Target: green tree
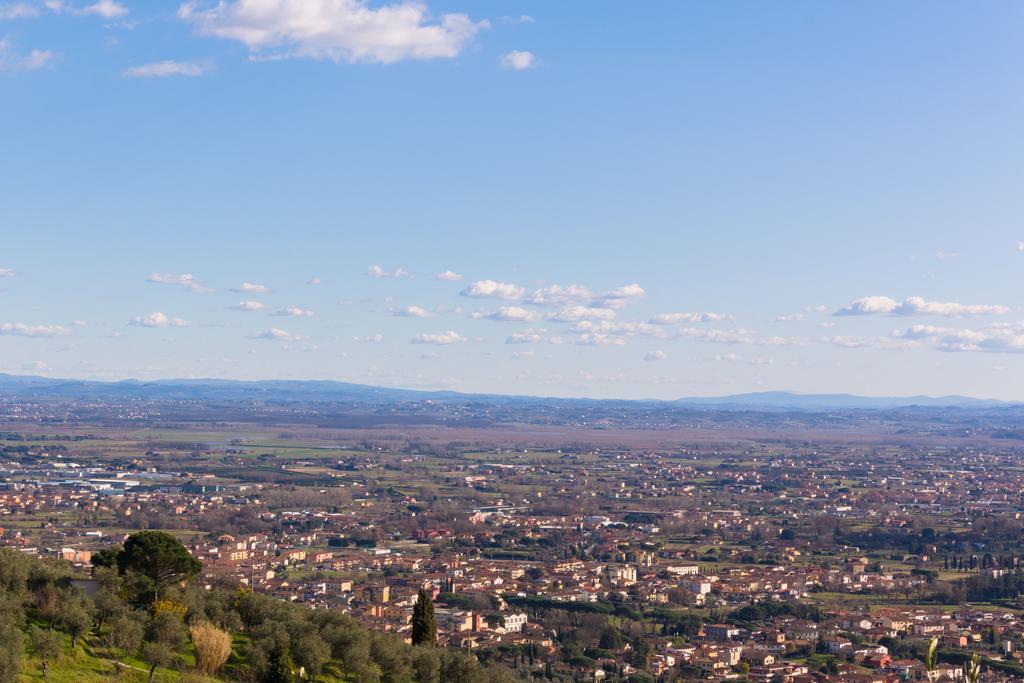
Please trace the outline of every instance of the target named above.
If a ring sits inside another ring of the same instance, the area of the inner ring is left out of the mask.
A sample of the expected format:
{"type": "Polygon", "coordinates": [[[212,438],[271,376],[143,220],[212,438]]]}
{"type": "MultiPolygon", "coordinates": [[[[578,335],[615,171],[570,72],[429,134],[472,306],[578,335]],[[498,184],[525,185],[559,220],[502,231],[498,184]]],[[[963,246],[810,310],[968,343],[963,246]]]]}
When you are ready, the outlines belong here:
{"type": "Polygon", "coordinates": [[[91,563],[93,567],[93,573],[96,574],[96,570],[102,568],[117,568],[118,556],[123,548],[119,547],[111,547],[102,549],[92,554],[91,559],[91,563]]]}
{"type": "Polygon", "coordinates": [[[319,635],[312,633],[296,639],[292,645],[292,652],[295,663],[304,670],[307,676],[313,681],[319,676],[324,666],[331,658],[331,648],[319,635]]]}
{"type": "Polygon", "coordinates": [[[126,657],[136,652],[142,643],[143,635],[143,626],[138,620],[129,616],[122,616],[110,622],[108,630],[103,638],[103,642],[116,658],[118,651],[122,657],[126,657]]]}
{"type": "Polygon", "coordinates": [[[441,652],[440,683],[482,683],[489,678],[480,666],[475,657],[459,650],[451,649],[443,649],[441,652]]]}
{"type": "Polygon", "coordinates": [[[34,626],[30,633],[30,646],[33,653],[39,658],[41,672],[44,679],[48,677],[49,664],[60,657],[63,641],[61,634],[51,629],[46,629],[34,626]]]}
{"type": "Polygon", "coordinates": [[[147,629],[147,638],[151,641],[165,645],[174,652],[182,651],[186,641],[186,634],[181,620],[174,614],[166,612],[158,612],[151,620],[147,629]]]}
{"type": "Polygon", "coordinates": [[[622,648],[624,644],[620,632],[613,626],[607,625],[601,634],[599,644],[600,648],[607,650],[618,650],[622,648]]]}
{"type": "Polygon", "coordinates": [[[437,638],[435,612],[433,602],[425,590],[421,589],[418,594],[417,601],[414,607],[412,617],[412,628],[411,637],[413,645],[435,645],[437,638]]]}
{"type": "Polygon", "coordinates": [[[152,683],[157,669],[161,667],[167,668],[174,660],[174,653],[168,645],[158,642],[147,642],[143,647],[141,654],[142,660],[150,666],[148,678],[148,682],[152,683]]]}
{"type": "Polygon", "coordinates": [[[185,546],[170,534],[158,531],[142,531],[128,537],[117,557],[117,565],[120,573],[135,572],[149,579],[153,586],[156,600],[162,588],[172,583],[191,579],[201,571],[203,565],[194,558],[185,546]]]}
{"type": "Polygon", "coordinates": [[[90,631],[93,626],[93,617],[88,603],[83,600],[72,602],[66,606],[65,610],[58,620],[60,629],[71,637],[71,646],[73,651],[79,639],[90,631]]]}
{"type": "Polygon", "coordinates": [[[440,679],[440,671],[441,665],[437,649],[426,647],[415,647],[411,656],[411,662],[416,683],[439,683],[440,679]]]}
{"type": "Polygon", "coordinates": [[[268,666],[264,674],[260,679],[261,683],[292,683],[296,680],[294,672],[295,666],[289,648],[286,644],[278,643],[270,653],[268,666]]]}
{"type": "Polygon", "coordinates": [[[3,591],[0,589],[0,683],[15,683],[19,677],[23,646],[23,635],[18,622],[22,616],[13,601],[4,598],[3,591]]]}

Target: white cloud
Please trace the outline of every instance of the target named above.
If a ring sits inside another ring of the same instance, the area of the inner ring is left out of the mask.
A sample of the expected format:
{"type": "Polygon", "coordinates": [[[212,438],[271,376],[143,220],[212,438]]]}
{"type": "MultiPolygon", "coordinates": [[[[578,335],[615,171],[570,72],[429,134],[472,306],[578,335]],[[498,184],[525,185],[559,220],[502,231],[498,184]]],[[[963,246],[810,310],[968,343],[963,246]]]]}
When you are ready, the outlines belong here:
{"type": "Polygon", "coordinates": [[[362,336],[357,336],[353,337],[353,341],[364,343],[377,343],[383,341],[384,338],[382,334],[377,333],[377,334],[362,336]]]}
{"type": "Polygon", "coordinates": [[[494,298],[508,300],[516,300],[520,299],[524,296],[525,292],[524,288],[514,284],[495,281],[493,280],[481,280],[472,283],[459,293],[463,296],[477,298],[494,298]]]}
{"type": "Polygon", "coordinates": [[[123,72],[125,76],[143,78],[178,76],[197,77],[203,74],[208,70],[206,65],[194,62],[184,62],[169,60],[164,60],[128,68],[123,72]]]}
{"type": "Polygon", "coordinates": [[[694,328],[684,328],[680,330],[680,337],[696,339],[713,343],[771,346],[801,346],[806,344],[806,340],[798,338],[792,338],[777,336],[762,336],[752,330],[743,329],[727,330],[713,330],[694,328]]]}
{"type": "Polygon", "coordinates": [[[464,276],[451,270],[446,270],[433,276],[433,279],[441,281],[461,281],[464,276]]]}
{"type": "Polygon", "coordinates": [[[741,359],[739,355],[732,353],[727,354],[716,354],[709,359],[716,362],[735,362],[741,359]]]}
{"type": "Polygon", "coordinates": [[[304,336],[293,334],[278,328],[272,328],[252,335],[252,338],[257,339],[270,340],[274,341],[295,342],[307,339],[304,336]]]}
{"type": "Polygon", "coordinates": [[[8,20],[34,18],[40,15],[41,11],[38,6],[23,2],[8,3],[0,4],[0,20],[8,20]]]}
{"type": "Polygon", "coordinates": [[[537,64],[537,60],[534,54],[528,51],[513,50],[504,54],[499,57],[499,64],[504,68],[519,71],[534,68],[537,64]]]}
{"type": "Polygon", "coordinates": [[[79,16],[86,16],[90,15],[108,19],[112,19],[126,16],[129,12],[125,6],[113,0],[99,0],[83,7],[78,7],[61,0],[44,0],[44,5],[53,12],[58,13],[66,12],[79,16]]]}
{"type": "Polygon", "coordinates": [[[538,313],[518,306],[501,307],[496,311],[478,311],[473,313],[472,317],[478,319],[482,318],[499,321],[520,322],[530,322],[538,320],[540,316],[538,313]]]}
{"type": "Polygon", "coordinates": [[[22,323],[0,323],[0,335],[7,336],[40,337],[46,338],[50,337],[63,336],[68,334],[67,328],[59,325],[29,325],[22,323]]]}
{"type": "Polygon", "coordinates": [[[413,275],[400,266],[393,271],[388,271],[377,265],[373,265],[368,268],[368,274],[373,277],[378,278],[397,278],[410,277],[413,275]]]}
{"type": "Polygon", "coordinates": [[[612,336],[601,334],[586,333],[579,335],[573,339],[573,343],[577,345],[588,346],[621,346],[625,344],[625,338],[618,336],[612,336]]]}
{"type": "Polygon", "coordinates": [[[0,277],[14,277],[17,273],[13,269],[5,268],[0,268],[0,277]]]}
{"type": "Polygon", "coordinates": [[[183,274],[163,273],[153,273],[146,279],[152,283],[177,285],[182,287],[189,291],[198,292],[207,292],[211,291],[203,286],[193,275],[187,273],[183,274]]]}
{"type": "Polygon", "coordinates": [[[894,333],[893,337],[898,339],[926,341],[932,343],[937,350],[951,352],[1024,353],[1024,321],[1009,323],[996,323],[974,329],[942,327],[926,325],[915,325],[904,331],[894,333]]]}
{"type": "Polygon", "coordinates": [[[888,337],[871,336],[865,337],[839,335],[826,338],[825,341],[839,347],[847,348],[895,349],[904,349],[919,346],[919,343],[915,341],[905,341],[888,337]]]}
{"type": "Polygon", "coordinates": [[[639,285],[634,283],[614,289],[601,295],[601,299],[607,303],[618,300],[625,301],[640,298],[646,296],[646,291],[639,285]]]}
{"type": "Polygon", "coordinates": [[[315,315],[314,311],[293,305],[288,305],[273,312],[272,315],[278,316],[295,317],[312,317],[315,315]]]}
{"type": "Polygon", "coordinates": [[[404,317],[428,318],[432,316],[431,312],[419,306],[411,305],[397,310],[393,312],[393,316],[404,317]]]}
{"type": "Polygon", "coordinates": [[[535,357],[535,352],[530,350],[524,351],[517,351],[512,353],[512,359],[531,359],[535,357]]]}
{"type": "Polygon", "coordinates": [[[605,335],[636,336],[656,336],[661,337],[665,336],[663,328],[646,323],[626,321],[614,321],[601,319],[599,320],[581,320],[575,323],[572,328],[576,333],[593,333],[605,335]]]}
{"type": "Polygon", "coordinates": [[[237,293],[260,294],[269,292],[269,288],[264,285],[250,282],[244,282],[237,287],[230,290],[237,293]]]}
{"type": "Polygon", "coordinates": [[[1020,241],[1017,245],[1018,251],[1023,252],[1024,252],[1024,241],[1020,241]]]}
{"type": "Polygon", "coordinates": [[[807,306],[805,310],[808,312],[813,313],[824,314],[830,311],[829,307],[822,305],[817,305],[815,306],[807,306]]]}
{"type": "Polygon", "coordinates": [[[586,286],[577,284],[570,284],[565,286],[554,284],[533,291],[526,300],[528,303],[539,306],[558,306],[562,307],[577,306],[589,306],[605,308],[621,308],[630,302],[646,295],[645,291],[639,284],[630,284],[602,293],[596,293],[586,286]]]}
{"type": "Polygon", "coordinates": [[[984,315],[1000,315],[1010,312],[1007,306],[982,304],[971,305],[949,302],[927,301],[921,297],[910,297],[901,302],[886,296],[869,296],[857,300],[839,310],[833,315],[842,316],[875,315],[910,316],[917,315],[925,316],[964,317],[984,315]]]}
{"type": "Polygon", "coordinates": [[[317,277],[313,277],[305,282],[306,285],[314,286],[322,284],[321,283],[321,278],[317,277]]]}
{"type": "Polygon", "coordinates": [[[528,303],[541,306],[547,306],[551,305],[564,306],[571,304],[589,303],[595,297],[590,289],[582,285],[572,284],[565,286],[554,284],[534,291],[527,300],[528,303]]]}
{"type": "Polygon", "coordinates": [[[262,302],[256,301],[249,300],[245,301],[242,301],[230,307],[232,310],[247,311],[257,311],[265,309],[267,307],[262,302]]]}
{"type": "Polygon", "coordinates": [[[515,332],[508,336],[505,341],[505,344],[527,344],[540,342],[542,338],[541,333],[543,331],[529,330],[515,332]]]}
{"type": "Polygon", "coordinates": [[[548,316],[548,319],[555,322],[577,322],[583,320],[609,320],[614,318],[616,314],[614,309],[608,308],[581,306],[570,306],[548,316]]]}
{"type": "Polygon", "coordinates": [[[734,315],[712,312],[683,312],[681,313],[670,313],[660,314],[655,316],[648,321],[652,324],[659,325],[667,325],[683,323],[709,323],[726,321],[730,321],[734,319],[734,315]]]}
{"type": "Polygon", "coordinates": [[[78,13],[89,15],[94,15],[109,19],[121,17],[128,14],[128,9],[119,3],[112,0],[98,0],[98,1],[79,10],[78,13]]]}
{"type": "Polygon", "coordinates": [[[474,22],[466,14],[442,14],[436,22],[431,23],[428,9],[424,3],[413,0],[403,0],[374,9],[362,0],[221,0],[213,8],[202,10],[194,0],[180,5],[178,17],[194,25],[201,34],[244,43],[253,54],[270,49],[278,51],[273,58],[301,57],[353,63],[364,62],[389,64],[407,59],[455,58],[479,30],[489,27],[487,22],[474,22]]]}
{"type": "Polygon", "coordinates": [[[154,312],[150,314],[133,318],[129,321],[129,325],[156,328],[175,327],[180,327],[187,326],[188,322],[180,318],[170,317],[161,312],[154,312]]]}
{"type": "Polygon", "coordinates": [[[794,314],[780,315],[775,318],[776,322],[796,322],[804,320],[804,315],[800,313],[796,313],[794,314]]]}
{"type": "Polygon", "coordinates": [[[34,49],[25,54],[16,53],[9,39],[3,37],[0,41],[0,73],[14,73],[38,70],[46,67],[53,63],[57,55],[51,51],[34,49]]]}
{"type": "Polygon", "coordinates": [[[416,336],[411,339],[411,343],[416,344],[446,345],[465,342],[466,338],[453,331],[449,331],[437,334],[421,334],[416,336]]]}
{"type": "Polygon", "coordinates": [[[645,354],[644,359],[646,361],[661,361],[666,360],[668,356],[665,352],[658,350],[654,350],[656,351],[651,351],[645,354]]]}

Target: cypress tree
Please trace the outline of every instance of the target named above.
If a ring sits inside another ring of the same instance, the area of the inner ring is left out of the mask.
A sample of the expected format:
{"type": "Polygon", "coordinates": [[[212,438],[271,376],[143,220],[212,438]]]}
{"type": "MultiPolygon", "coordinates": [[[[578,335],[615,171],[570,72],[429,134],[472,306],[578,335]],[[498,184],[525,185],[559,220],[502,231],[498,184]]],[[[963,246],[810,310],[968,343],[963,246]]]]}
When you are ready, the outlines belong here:
{"type": "Polygon", "coordinates": [[[261,683],[292,683],[295,681],[294,666],[289,646],[278,643],[273,649],[270,654],[267,669],[261,679],[261,683]]]}
{"type": "Polygon", "coordinates": [[[412,621],[412,632],[411,637],[413,645],[436,645],[437,635],[435,612],[433,603],[426,591],[421,589],[418,593],[418,598],[413,610],[412,621]]]}

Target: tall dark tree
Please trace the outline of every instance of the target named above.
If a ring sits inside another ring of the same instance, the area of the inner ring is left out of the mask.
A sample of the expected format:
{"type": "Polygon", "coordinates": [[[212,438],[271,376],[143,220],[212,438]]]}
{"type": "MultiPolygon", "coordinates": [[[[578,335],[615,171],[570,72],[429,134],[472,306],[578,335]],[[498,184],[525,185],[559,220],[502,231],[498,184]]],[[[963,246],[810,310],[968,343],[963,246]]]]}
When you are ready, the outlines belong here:
{"type": "Polygon", "coordinates": [[[155,597],[159,598],[160,590],[171,583],[191,579],[201,571],[203,565],[192,556],[186,547],[173,536],[164,532],[147,530],[129,536],[117,557],[117,565],[120,573],[134,571],[149,579],[154,587],[155,597]]]}
{"type": "Polygon", "coordinates": [[[295,680],[294,670],[295,666],[291,655],[290,648],[285,644],[278,643],[274,648],[269,655],[269,660],[267,668],[263,675],[260,679],[261,683],[293,683],[295,680]]]}
{"type": "Polygon", "coordinates": [[[434,605],[432,600],[425,590],[421,589],[418,594],[417,601],[412,613],[412,630],[411,637],[413,645],[435,645],[437,640],[437,632],[434,605]]]}

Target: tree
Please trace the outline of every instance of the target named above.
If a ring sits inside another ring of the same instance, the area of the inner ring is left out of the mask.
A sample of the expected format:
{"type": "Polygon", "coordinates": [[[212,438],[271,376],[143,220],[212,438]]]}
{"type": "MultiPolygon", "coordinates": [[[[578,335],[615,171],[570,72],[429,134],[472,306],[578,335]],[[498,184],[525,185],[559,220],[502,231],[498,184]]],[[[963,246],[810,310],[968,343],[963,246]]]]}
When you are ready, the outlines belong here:
{"type": "Polygon", "coordinates": [[[156,670],[160,667],[167,667],[174,661],[174,652],[166,644],[158,642],[148,642],[143,647],[141,654],[142,659],[150,666],[148,681],[152,683],[156,670]]]}
{"type": "Polygon", "coordinates": [[[68,605],[59,619],[59,625],[61,629],[71,637],[71,647],[73,651],[76,646],[79,638],[89,632],[93,625],[93,618],[85,601],[76,601],[68,605]]]}
{"type": "Polygon", "coordinates": [[[285,644],[279,642],[270,653],[268,666],[259,683],[292,683],[295,681],[294,666],[289,647],[285,644]]]}
{"type": "Polygon", "coordinates": [[[178,652],[183,648],[185,643],[185,634],[181,620],[174,613],[158,612],[152,618],[147,629],[147,636],[149,640],[167,646],[171,651],[178,652]]]}
{"type": "Polygon", "coordinates": [[[56,621],[62,613],[64,605],[63,595],[59,588],[51,581],[46,581],[37,585],[33,592],[32,601],[37,616],[44,621],[52,628],[56,621]]]}
{"type": "Polygon", "coordinates": [[[190,627],[190,633],[195,651],[197,669],[204,674],[213,675],[225,664],[231,653],[232,643],[230,635],[209,622],[197,622],[190,627]]]}
{"type": "Polygon", "coordinates": [[[295,663],[306,671],[306,675],[314,682],[321,672],[324,665],[331,660],[331,649],[321,636],[312,633],[294,640],[292,647],[292,652],[295,663]]]}
{"type": "Polygon", "coordinates": [[[628,658],[630,662],[639,668],[646,668],[651,652],[650,643],[641,635],[633,640],[633,649],[628,658]]]}
{"type": "Polygon", "coordinates": [[[48,676],[48,670],[49,664],[60,656],[62,650],[63,638],[59,633],[50,629],[46,629],[35,626],[30,633],[30,645],[33,652],[39,659],[42,676],[45,680],[48,676]]]}
{"type": "Polygon", "coordinates": [[[143,636],[143,628],[137,619],[127,616],[122,616],[110,622],[108,630],[103,638],[103,642],[116,660],[118,653],[123,657],[127,657],[137,651],[141,644],[143,636]]]}
{"type": "Polygon", "coordinates": [[[599,645],[601,649],[610,650],[618,650],[622,648],[624,644],[620,632],[614,626],[608,625],[602,632],[600,638],[599,645]]]}
{"type": "Polygon", "coordinates": [[[115,569],[100,567],[94,567],[93,574],[99,585],[97,592],[92,597],[97,627],[101,629],[109,622],[123,616],[127,613],[127,606],[121,597],[121,580],[115,569]]]}
{"type": "Polygon", "coordinates": [[[172,583],[191,579],[201,571],[203,565],[196,560],[182,543],[168,533],[157,531],[142,531],[128,537],[117,557],[118,570],[122,574],[133,571],[149,579],[153,585],[156,599],[159,599],[160,589],[172,583]]]}
{"type": "Polygon", "coordinates": [[[118,556],[122,549],[121,547],[111,547],[102,549],[92,554],[90,561],[93,567],[93,573],[96,574],[96,570],[100,568],[112,568],[117,567],[118,556]]]}
{"type": "Polygon", "coordinates": [[[372,662],[379,670],[379,680],[383,683],[404,683],[413,678],[413,673],[410,660],[410,649],[398,636],[375,633],[371,637],[370,655],[372,662]]]}
{"type": "Polygon", "coordinates": [[[418,593],[417,601],[414,607],[412,617],[412,630],[411,637],[413,645],[435,645],[437,638],[435,612],[433,602],[425,590],[421,589],[418,593]]]}
{"type": "Polygon", "coordinates": [[[440,669],[441,665],[437,649],[426,647],[418,647],[413,650],[411,658],[411,662],[416,683],[439,683],[440,679],[440,669]]]}
{"type": "Polygon", "coordinates": [[[23,635],[17,619],[14,605],[3,599],[3,591],[0,589],[0,683],[15,683],[19,678],[23,647],[23,635]]]}
{"type": "Polygon", "coordinates": [[[440,674],[440,683],[482,683],[490,678],[485,675],[476,658],[459,650],[447,649],[441,651],[440,674]]]}

